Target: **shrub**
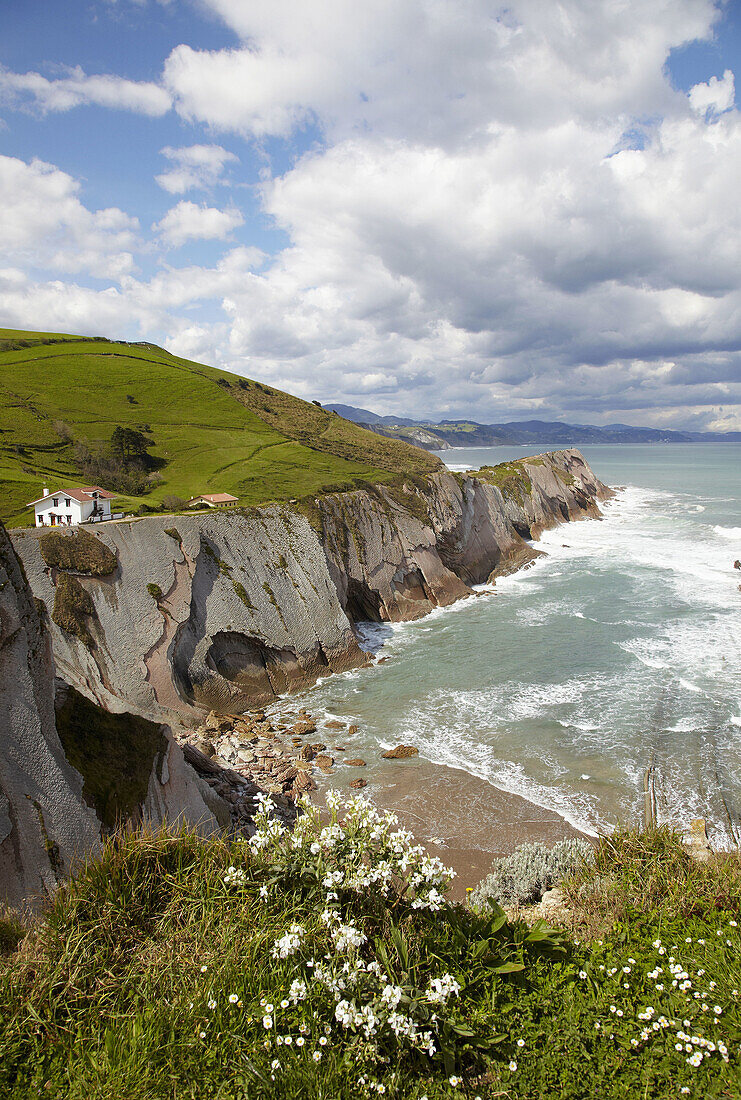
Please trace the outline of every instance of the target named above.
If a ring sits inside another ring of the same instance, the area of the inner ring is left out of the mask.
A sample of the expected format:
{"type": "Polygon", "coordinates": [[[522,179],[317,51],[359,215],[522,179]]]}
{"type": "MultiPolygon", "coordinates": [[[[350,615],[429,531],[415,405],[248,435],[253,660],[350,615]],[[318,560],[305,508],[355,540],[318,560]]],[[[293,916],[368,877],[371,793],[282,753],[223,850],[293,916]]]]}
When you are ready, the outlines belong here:
{"type": "Polygon", "coordinates": [[[78,637],[88,646],[92,645],[92,640],[85,617],[95,615],[95,608],[91,597],[75,577],[67,573],[61,573],[58,578],[51,619],[65,631],[78,637]]]}
{"type": "Polygon", "coordinates": [[[106,576],[113,572],[117,565],[116,555],[108,546],[83,528],[78,528],[68,534],[63,534],[58,530],[49,530],[39,536],[39,545],[42,556],[48,566],[94,576],[106,576]]]}
{"type": "Polygon", "coordinates": [[[166,494],[162,500],[162,507],[168,511],[179,511],[186,507],[186,500],[175,494],[166,494]]]}
{"type": "Polygon", "coordinates": [[[64,443],[69,443],[73,441],[73,433],[69,424],[61,419],[53,420],[53,429],[59,438],[64,443]]]}
{"type": "Polygon", "coordinates": [[[593,845],[588,841],[577,839],[560,841],[551,848],[539,843],[522,844],[510,855],[495,861],[494,870],[471,892],[470,905],[481,908],[490,899],[501,904],[525,904],[538,901],[546,891],[593,856],[593,845]]]}
{"type": "Polygon", "coordinates": [[[154,600],[157,601],[161,600],[163,596],[163,593],[159,585],[153,582],[147,583],[147,590],[154,600]]]}

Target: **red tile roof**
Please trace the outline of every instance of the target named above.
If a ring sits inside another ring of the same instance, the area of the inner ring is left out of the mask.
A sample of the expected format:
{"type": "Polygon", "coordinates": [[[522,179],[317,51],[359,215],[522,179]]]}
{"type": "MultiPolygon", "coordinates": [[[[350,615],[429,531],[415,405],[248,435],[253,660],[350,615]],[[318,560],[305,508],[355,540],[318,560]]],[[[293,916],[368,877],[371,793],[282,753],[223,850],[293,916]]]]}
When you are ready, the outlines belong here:
{"type": "Polygon", "coordinates": [[[98,486],[91,486],[89,487],[82,487],[82,492],[88,494],[92,494],[92,492],[97,491],[99,496],[104,499],[114,499],[115,494],[105,490],[98,486]]]}
{"type": "Polygon", "coordinates": [[[56,496],[65,496],[70,497],[81,503],[90,502],[92,493],[96,491],[101,499],[113,500],[116,494],[111,493],[98,486],[91,486],[87,487],[81,487],[58,489],[46,494],[40,498],[28,503],[27,508],[56,496]]]}

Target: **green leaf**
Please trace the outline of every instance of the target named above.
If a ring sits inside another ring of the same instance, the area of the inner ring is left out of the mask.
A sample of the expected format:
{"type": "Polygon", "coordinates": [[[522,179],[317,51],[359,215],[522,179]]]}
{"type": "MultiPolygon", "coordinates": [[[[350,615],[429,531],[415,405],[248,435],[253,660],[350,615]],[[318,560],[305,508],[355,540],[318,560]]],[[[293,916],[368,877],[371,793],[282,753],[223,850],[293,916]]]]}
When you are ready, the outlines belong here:
{"type": "Polygon", "coordinates": [[[525,965],[521,963],[508,962],[492,969],[494,974],[507,974],[520,972],[525,969],[525,965]]]}
{"type": "Polygon", "coordinates": [[[460,1037],[467,1038],[472,1038],[475,1036],[476,1032],[463,1025],[459,1025],[448,1020],[448,1023],[450,1030],[460,1037]]]}

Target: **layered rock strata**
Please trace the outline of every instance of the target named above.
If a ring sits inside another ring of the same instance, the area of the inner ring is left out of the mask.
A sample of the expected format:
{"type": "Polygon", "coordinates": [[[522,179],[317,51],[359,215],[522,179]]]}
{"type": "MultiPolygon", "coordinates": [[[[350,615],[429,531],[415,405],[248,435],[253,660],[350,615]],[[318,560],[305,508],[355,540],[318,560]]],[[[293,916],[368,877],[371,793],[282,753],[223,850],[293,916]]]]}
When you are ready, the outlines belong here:
{"type": "Polygon", "coordinates": [[[182,719],[189,727],[207,710],[233,714],[312,684],[319,677],[369,662],[357,642],[352,626],[360,620],[395,621],[414,619],[471,594],[471,586],[520,566],[538,554],[527,541],[557,523],[599,514],[598,501],[610,495],[575,449],[551,453],[471,475],[413,475],[393,486],[373,486],[285,506],[193,516],[159,517],[102,525],[94,534],[115,556],[93,573],[86,571],[89,551],[74,569],[74,555],[65,554],[63,569],[44,546],[45,532],[18,531],[13,538],[34,592],[49,610],[57,668],[64,680],[111,711],[125,706],[150,719],[182,719]]]}
{"type": "Polygon", "coordinates": [[[120,699],[113,699],[110,710],[99,706],[79,682],[77,688],[57,679],[45,606],[33,597],[20,564],[4,528],[0,525],[0,903],[18,908],[38,906],[81,861],[99,850],[102,836],[118,827],[185,822],[207,835],[218,830],[217,819],[205,803],[217,806],[220,801],[187,765],[167,726],[124,709],[120,699]]]}
{"type": "Polygon", "coordinates": [[[54,668],[50,639],[43,624],[41,611],[34,600],[4,528],[0,524],[0,902],[19,908],[29,897],[43,897],[54,889],[60,876],[70,871],[82,856],[97,849],[101,832],[94,812],[82,802],[83,779],[68,763],[56,730],[54,703],[54,668]]]}

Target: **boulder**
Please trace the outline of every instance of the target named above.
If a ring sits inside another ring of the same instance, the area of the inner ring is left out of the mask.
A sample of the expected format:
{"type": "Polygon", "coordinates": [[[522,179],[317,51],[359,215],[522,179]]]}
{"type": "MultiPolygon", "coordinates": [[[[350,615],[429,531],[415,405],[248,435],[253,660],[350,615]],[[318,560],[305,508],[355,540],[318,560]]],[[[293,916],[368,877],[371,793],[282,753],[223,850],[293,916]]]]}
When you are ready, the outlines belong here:
{"type": "Polygon", "coordinates": [[[364,788],[367,784],[367,780],[360,778],[350,780],[349,787],[356,790],[364,788]]]}
{"type": "Polygon", "coordinates": [[[714,858],[707,836],[705,819],[693,819],[684,839],[684,843],[692,859],[698,862],[709,862],[714,858]]]}
{"type": "Polygon", "coordinates": [[[363,760],[358,758],[345,761],[347,766],[356,767],[365,767],[367,763],[363,760]]]}
{"type": "Polygon", "coordinates": [[[418,748],[407,745],[397,745],[394,749],[383,752],[381,756],[385,759],[406,759],[418,755],[419,751],[418,748]]]}

